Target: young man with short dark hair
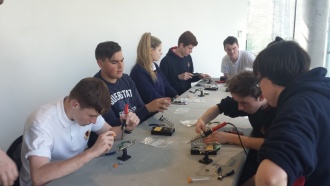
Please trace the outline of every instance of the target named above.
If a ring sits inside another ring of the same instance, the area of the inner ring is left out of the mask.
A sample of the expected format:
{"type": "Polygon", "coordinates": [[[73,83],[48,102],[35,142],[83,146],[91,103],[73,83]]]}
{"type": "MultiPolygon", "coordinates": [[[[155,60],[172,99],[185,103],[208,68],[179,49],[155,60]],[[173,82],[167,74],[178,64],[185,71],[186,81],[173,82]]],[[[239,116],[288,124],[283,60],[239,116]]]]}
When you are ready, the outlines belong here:
{"type": "Polygon", "coordinates": [[[330,185],[330,150],[329,145],[330,137],[329,133],[330,129],[330,78],[326,77],[327,71],[324,67],[319,67],[309,70],[310,66],[310,58],[306,51],[294,41],[280,41],[269,46],[259,53],[254,63],[253,70],[258,79],[258,83],[265,97],[272,107],[277,107],[277,113],[265,137],[265,140],[258,153],[258,159],[260,163],[255,179],[256,185],[291,185],[299,179],[305,180],[304,186],[325,185],[330,185]]]}
{"type": "MultiPolygon", "coordinates": [[[[120,138],[122,133],[120,127],[112,127],[106,123],[101,115],[107,112],[110,108],[110,95],[104,82],[96,78],[85,78],[78,82],[67,97],[61,98],[54,102],[40,107],[28,117],[25,124],[21,154],[22,164],[22,168],[20,174],[20,181],[21,185],[44,185],[50,181],[67,175],[75,171],[94,158],[99,156],[109,151],[112,147],[115,137],[120,138]],[[95,144],[89,149],[85,150],[91,131],[93,131],[100,135],[97,139],[95,144]]],[[[123,117],[127,119],[127,128],[133,130],[139,122],[139,120],[134,113],[128,113],[123,117]]]]}
{"type": "Polygon", "coordinates": [[[95,51],[95,55],[100,71],[96,73],[94,77],[98,78],[104,81],[106,84],[110,93],[111,101],[111,110],[103,115],[106,121],[113,126],[120,126],[122,123],[122,118],[120,118],[120,115],[125,112],[126,103],[128,105],[128,109],[133,112],[139,117],[141,121],[145,120],[151,114],[157,112],[164,112],[167,108],[170,102],[167,98],[159,98],[154,100],[147,104],[144,104],[133,81],[127,74],[123,73],[124,69],[124,59],[122,50],[118,43],[111,41],[107,41],[98,44],[95,51]]]}
{"type": "MultiPolygon", "coordinates": [[[[208,109],[198,120],[196,124],[196,132],[199,133],[206,130],[206,126],[205,125],[222,113],[225,115],[233,118],[243,116],[248,116],[250,122],[253,129],[251,136],[241,136],[241,139],[244,146],[250,149],[240,178],[237,185],[252,183],[253,179],[258,167],[257,156],[257,152],[264,140],[264,136],[276,113],[276,108],[270,107],[256,83],[257,80],[252,71],[244,71],[226,81],[227,85],[232,97],[223,98],[220,103],[208,109]]],[[[203,141],[206,143],[216,142],[221,143],[229,143],[237,145],[241,145],[240,141],[236,134],[233,134],[219,131],[213,133],[203,141]]]]}
{"type": "Polygon", "coordinates": [[[190,54],[195,46],[199,45],[196,38],[190,31],[186,31],[179,37],[178,42],[178,46],[170,48],[168,52],[165,57],[161,60],[160,67],[163,73],[167,80],[178,93],[180,95],[186,91],[191,88],[191,83],[199,80],[205,78],[210,78],[209,74],[194,73],[194,68],[192,58],[190,54]]]}

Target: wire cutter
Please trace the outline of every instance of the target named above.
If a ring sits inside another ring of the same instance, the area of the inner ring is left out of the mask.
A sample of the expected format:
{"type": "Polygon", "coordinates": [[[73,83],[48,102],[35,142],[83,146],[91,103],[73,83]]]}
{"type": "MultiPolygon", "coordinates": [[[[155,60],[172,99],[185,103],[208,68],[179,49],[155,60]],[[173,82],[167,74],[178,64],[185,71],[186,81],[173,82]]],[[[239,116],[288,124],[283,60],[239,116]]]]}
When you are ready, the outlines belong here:
{"type": "Polygon", "coordinates": [[[224,178],[230,176],[234,174],[234,170],[231,171],[223,175],[222,173],[222,169],[220,166],[217,170],[218,176],[218,180],[220,180],[220,181],[224,178]]]}

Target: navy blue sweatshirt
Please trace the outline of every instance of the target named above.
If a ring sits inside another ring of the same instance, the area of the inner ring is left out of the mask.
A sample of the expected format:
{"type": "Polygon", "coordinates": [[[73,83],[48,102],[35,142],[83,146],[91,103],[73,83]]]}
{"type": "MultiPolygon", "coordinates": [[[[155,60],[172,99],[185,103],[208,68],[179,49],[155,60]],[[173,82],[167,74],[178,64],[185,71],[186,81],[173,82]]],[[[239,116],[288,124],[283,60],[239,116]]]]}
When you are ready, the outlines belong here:
{"type": "Polygon", "coordinates": [[[279,96],[277,104],[277,113],[265,137],[265,141],[258,153],[259,160],[268,159],[280,166],[288,174],[288,185],[292,185],[295,180],[304,175],[306,179],[305,186],[319,185],[324,186],[330,185],[330,132],[330,78],[324,76],[327,74],[326,68],[318,67],[303,74],[283,90],[279,96]]]}
{"type": "Polygon", "coordinates": [[[154,83],[151,76],[150,75],[141,65],[137,64],[135,64],[130,73],[130,77],[134,82],[141,97],[145,104],[146,104],[158,98],[169,97],[174,97],[178,94],[174,88],[169,84],[156,63],[154,63],[156,69],[155,71],[157,79],[154,83]]]}
{"type": "Polygon", "coordinates": [[[160,68],[167,80],[178,93],[180,95],[186,91],[191,88],[191,82],[195,82],[199,80],[201,79],[196,75],[192,78],[188,80],[180,80],[177,75],[187,72],[194,73],[193,61],[190,55],[186,56],[182,58],[177,55],[172,51],[177,47],[173,47],[172,49],[171,47],[165,57],[161,60],[160,67],[160,68]]]}
{"type": "Polygon", "coordinates": [[[139,94],[133,81],[127,74],[123,74],[122,78],[117,79],[117,83],[111,83],[105,80],[101,75],[100,71],[93,76],[104,81],[108,88],[111,95],[111,108],[109,112],[103,115],[106,122],[112,126],[119,126],[122,124],[120,120],[120,115],[124,113],[125,105],[128,104],[129,106],[129,110],[137,115],[141,121],[145,120],[149,116],[149,112],[145,106],[139,94]]]}

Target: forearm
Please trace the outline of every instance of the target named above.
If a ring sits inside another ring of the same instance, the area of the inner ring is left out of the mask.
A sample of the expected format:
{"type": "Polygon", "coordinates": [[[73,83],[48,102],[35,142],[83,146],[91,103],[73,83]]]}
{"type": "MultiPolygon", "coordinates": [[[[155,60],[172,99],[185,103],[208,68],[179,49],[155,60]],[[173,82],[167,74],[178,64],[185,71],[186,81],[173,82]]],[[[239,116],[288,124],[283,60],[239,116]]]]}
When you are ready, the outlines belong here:
{"type": "MultiPolygon", "coordinates": [[[[93,153],[88,150],[87,150],[82,153],[71,158],[63,161],[54,162],[50,162],[43,165],[39,168],[35,168],[31,167],[31,176],[33,184],[33,185],[37,186],[40,185],[44,185],[49,182],[53,180],[67,175],[75,171],[80,168],[92,159],[96,157],[93,153]]],[[[32,161],[34,157],[30,157],[29,160],[32,161]]]]}
{"type": "Polygon", "coordinates": [[[267,159],[266,159],[262,161],[259,166],[256,174],[255,179],[256,186],[285,186],[289,183],[287,183],[288,178],[286,173],[283,169],[273,162],[267,159]]]}
{"type": "MultiPolygon", "coordinates": [[[[259,150],[264,141],[264,138],[256,138],[245,136],[240,136],[243,146],[250,149],[259,150]]],[[[237,134],[226,133],[228,141],[228,143],[234,144],[237,145],[241,145],[241,143],[237,134]]]]}
{"type": "Polygon", "coordinates": [[[95,132],[99,135],[100,135],[108,131],[112,131],[115,132],[116,136],[115,135],[115,139],[121,139],[122,134],[121,125],[120,126],[112,127],[107,123],[105,123],[101,129],[95,132]]]}
{"type": "Polygon", "coordinates": [[[214,106],[213,106],[206,111],[199,119],[200,120],[202,120],[205,124],[208,123],[215,118],[220,114],[218,107],[216,105],[214,106]]]}
{"type": "Polygon", "coordinates": [[[137,115],[141,122],[142,122],[145,117],[149,114],[150,114],[149,109],[148,111],[147,105],[150,105],[148,104],[146,105],[141,107],[136,110],[135,113],[137,115]]]}
{"type": "Polygon", "coordinates": [[[121,122],[120,118],[116,116],[112,110],[112,108],[107,114],[103,115],[102,115],[105,120],[109,125],[113,127],[116,126],[120,126],[122,122],[121,122]]]}
{"type": "Polygon", "coordinates": [[[109,130],[115,132],[116,134],[115,139],[117,140],[118,139],[122,139],[122,135],[124,135],[122,130],[121,127],[122,126],[116,126],[118,127],[113,127],[109,130]]]}

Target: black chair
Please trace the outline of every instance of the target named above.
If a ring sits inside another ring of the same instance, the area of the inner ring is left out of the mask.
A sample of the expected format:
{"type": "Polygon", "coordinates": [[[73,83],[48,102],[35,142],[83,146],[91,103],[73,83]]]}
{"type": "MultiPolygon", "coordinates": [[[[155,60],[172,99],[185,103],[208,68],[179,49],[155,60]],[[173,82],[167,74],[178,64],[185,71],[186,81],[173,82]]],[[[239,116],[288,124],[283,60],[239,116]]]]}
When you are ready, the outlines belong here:
{"type": "MultiPolygon", "coordinates": [[[[18,171],[20,171],[22,165],[21,158],[21,149],[23,137],[22,135],[19,137],[12,143],[7,151],[7,155],[16,163],[18,171]]],[[[14,186],[19,186],[19,178],[15,181],[14,186]]]]}

